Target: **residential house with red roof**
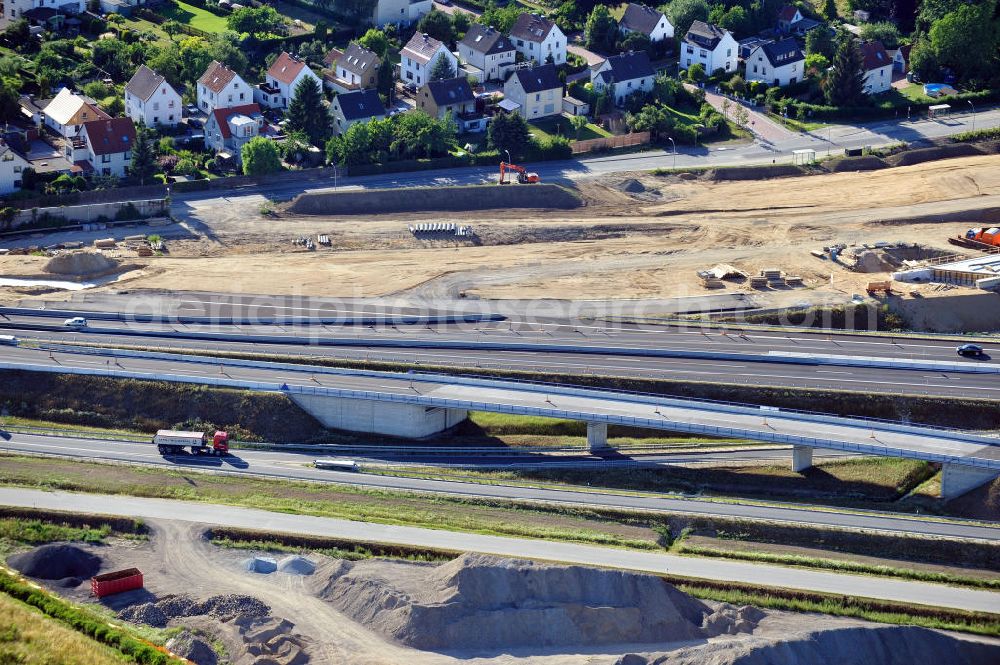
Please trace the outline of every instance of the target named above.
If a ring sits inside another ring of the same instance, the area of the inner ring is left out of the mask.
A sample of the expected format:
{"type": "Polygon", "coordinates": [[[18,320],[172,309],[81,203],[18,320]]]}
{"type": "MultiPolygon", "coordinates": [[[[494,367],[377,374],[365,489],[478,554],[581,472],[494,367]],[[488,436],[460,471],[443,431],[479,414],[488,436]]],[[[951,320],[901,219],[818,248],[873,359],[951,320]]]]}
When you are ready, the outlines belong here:
{"type": "Polygon", "coordinates": [[[860,47],[863,58],[863,68],[864,72],[863,87],[865,94],[870,95],[879,94],[890,90],[893,76],[893,61],[880,41],[861,42],[860,47]]]}
{"type": "Polygon", "coordinates": [[[294,96],[297,86],[305,79],[311,80],[322,89],[322,80],[308,66],[305,61],[283,51],[267,71],[264,83],[258,84],[254,89],[254,101],[263,106],[271,108],[287,109],[294,96]]]}
{"type": "Polygon", "coordinates": [[[253,103],[253,89],[237,73],[218,61],[213,61],[206,70],[197,83],[197,103],[200,110],[209,115],[217,108],[226,108],[253,103]]]}
{"type": "Polygon", "coordinates": [[[215,109],[209,117],[205,124],[205,145],[218,153],[228,153],[239,163],[243,145],[253,138],[262,134],[266,126],[265,120],[258,104],[254,103],[234,107],[215,109]]]}
{"type": "Polygon", "coordinates": [[[127,117],[95,120],[84,123],[79,135],[69,140],[66,145],[66,156],[80,172],[90,175],[114,176],[120,178],[126,176],[131,165],[132,153],[136,138],[136,128],[132,119],[127,117]]]}

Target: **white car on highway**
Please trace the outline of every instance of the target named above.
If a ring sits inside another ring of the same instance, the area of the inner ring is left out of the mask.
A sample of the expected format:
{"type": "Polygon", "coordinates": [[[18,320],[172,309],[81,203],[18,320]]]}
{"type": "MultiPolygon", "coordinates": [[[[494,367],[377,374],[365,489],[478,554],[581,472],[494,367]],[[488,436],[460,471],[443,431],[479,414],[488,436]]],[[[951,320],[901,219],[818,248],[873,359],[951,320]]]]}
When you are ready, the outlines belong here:
{"type": "Polygon", "coordinates": [[[65,320],[63,325],[68,328],[79,329],[86,328],[88,324],[86,319],[82,317],[74,317],[69,319],[65,320]]]}

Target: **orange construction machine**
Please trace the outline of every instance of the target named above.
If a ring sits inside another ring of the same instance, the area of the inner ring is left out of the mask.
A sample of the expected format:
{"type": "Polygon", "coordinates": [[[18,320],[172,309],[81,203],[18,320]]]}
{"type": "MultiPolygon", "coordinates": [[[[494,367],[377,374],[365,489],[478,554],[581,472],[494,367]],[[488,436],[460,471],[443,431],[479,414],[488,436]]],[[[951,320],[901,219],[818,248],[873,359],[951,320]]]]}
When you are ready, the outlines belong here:
{"type": "Polygon", "coordinates": [[[994,227],[992,228],[975,228],[967,230],[965,237],[970,240],[976,241],[991,246],[1000,246],[1000,228],[994,227]]]}
{"type": "Polygon", "coordinates": [[[500,175],[499,184],[507,184],[506,172],[510,171],[517,174],[517,182],[522,184],[529,183],[539,183],[540,179],[537,173],[528,172],[524,167],[517,165],[504,162],[500,162],[500,175]]]}

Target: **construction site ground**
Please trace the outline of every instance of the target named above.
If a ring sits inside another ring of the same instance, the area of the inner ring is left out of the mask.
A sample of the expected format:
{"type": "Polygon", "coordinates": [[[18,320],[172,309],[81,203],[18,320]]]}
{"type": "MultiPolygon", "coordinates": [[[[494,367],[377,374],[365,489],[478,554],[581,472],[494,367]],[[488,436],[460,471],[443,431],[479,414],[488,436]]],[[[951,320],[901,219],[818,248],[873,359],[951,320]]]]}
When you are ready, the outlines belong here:
{"type": "MultiPolygon", "coordinates": [[[[1000,210],[1000,156],[982,156],[944,160],[866,173],[841,173],[755,181],[716,182],[708,176],[633,174],[574,182],[587,205],[571,211],[514,210],[467,213],[425,213],[343,217],[299,216],[282,213],[283,204],[273,204],[276,214],[262,215],[263,197],[253,195],[202,200],[174,206],[186,208],[180,223],[154,230],[166,239],[167,255],[126,260],[138,267],[95,289],[141,288],[230,292],[365,297],[392,295],[430,300],[461,298],[652,299],[726,292],[753,292],[762,308],[843,302],[864,291],[868,282],[887,279],[890,272],[855,272],[809,253],[825,246],[905,242],[927,248],[928,256],[956,251],[946,240],[972,226],[995,224],[1000,210]],[[752,276],[768,268],[803,278],[803,287],[754,290],[746,281],[707,291],[695,272],[726,263],[752,276]],[[476,236],[467,239],[438,233],[420,238],[408,231],[408,224],[437,221],[472,226],[476,236]],[[309,251],[294,242],[296,238],[330,235],[331,246],[309,251]]],[[[894,305],[914,310],[922,328],[938,329],[957,318],[966,329],[987,330],[1000,327],[1000,312],[995,295],[929,285],[907,286],[894,305]]],[[[0,276],[41,276],[45,258],[28,256],[0,256],[0,276]]],[[[0,299],[6,301],[52,289],[41,287],[0,287],[0,299]]]]}

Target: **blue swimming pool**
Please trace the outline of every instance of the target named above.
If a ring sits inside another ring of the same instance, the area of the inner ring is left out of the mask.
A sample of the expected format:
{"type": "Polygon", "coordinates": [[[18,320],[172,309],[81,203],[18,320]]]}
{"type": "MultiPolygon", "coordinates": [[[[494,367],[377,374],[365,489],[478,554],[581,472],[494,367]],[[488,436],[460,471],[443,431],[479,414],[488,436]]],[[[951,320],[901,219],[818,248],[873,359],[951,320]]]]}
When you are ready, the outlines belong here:
{"type": "Polygon", "coordinates": [[[924,85],[924,94],[933,97],[939,95],[942,89],[949,87],[945,84],[935,83],[928,83],[924,85]]]}

